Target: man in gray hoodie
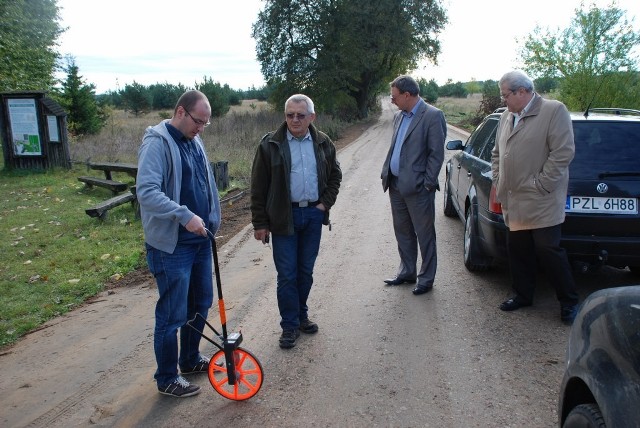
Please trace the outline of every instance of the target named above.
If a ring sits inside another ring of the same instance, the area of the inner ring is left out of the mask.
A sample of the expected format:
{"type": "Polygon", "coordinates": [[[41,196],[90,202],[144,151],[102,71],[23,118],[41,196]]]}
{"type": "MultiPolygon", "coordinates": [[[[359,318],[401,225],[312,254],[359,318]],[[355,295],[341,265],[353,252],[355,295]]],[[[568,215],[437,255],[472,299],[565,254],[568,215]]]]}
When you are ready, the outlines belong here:
{"type": "MultiPolygon", "coordinates": [[[[193,90],[183,94],[177,102],[172,118],[146,129],[139,152],[136,192],[141,213],[149,269],[156,279],[159,296],[155,311],[154,349],[157,365],[155,376],[159,393],[179,397],[191,396],[200,393],[200,388],[186,380],[182,375],[208,371],[209,360],[199,353],[200,335],[184,324],[199,314],[206,318],[213,301],[212,248],[206,229],[215,234],[219,227],[221,216],[219,198],[214,177],[199,134],[209,123],[211,108],[206,96],[201,92],[193,90]],[[180,329],[180,347],[176,336],[180,329]]],[[[192,324],[201,332],[204,326],[202,319],[197,319],[192,324]]]]}

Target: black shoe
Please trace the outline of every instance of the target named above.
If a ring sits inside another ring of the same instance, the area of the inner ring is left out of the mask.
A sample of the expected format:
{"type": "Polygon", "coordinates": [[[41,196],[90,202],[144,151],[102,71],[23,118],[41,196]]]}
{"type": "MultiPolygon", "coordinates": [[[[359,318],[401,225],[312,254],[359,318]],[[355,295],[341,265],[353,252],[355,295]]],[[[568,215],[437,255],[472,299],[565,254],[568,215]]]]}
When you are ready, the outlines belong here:
{"type": "Polygon", "coordinates": [[[208,373],[209,363],[209,359],[206,358],[200,355],[200,359],[197,364],[191,367],[183,368],[181,366],[180,370],[181,374],[208,373]]]}
{"type": "Polygon", "coordinates": [[[300,324],[299,329],[304,333],[308,334],[312,334],[318,332],[318,325],[308,319],[300,320],[300,324]]]}
{"type": "Polygon", "coordinates": [[[433,286],[416,286],[412,291],[413,294],[416,295],[421,295],[430,292],[433,288],[433,286]]]}
{"type": "Polygon", "coordinates": [[[412,284],[416,282],[416,278],[403,278],[398,277],[390,279],[385,279],[384,282],[388,285],[392,286],[404,284],[405,283],[412,284]]]}
{"type": "Polygon", "coordinates": [[[517,296],[515,296],[503,302],[499,307],[502,311],[514,311],[523,307],[530,306],[531,306],[531,303],[525,303],[520,300],[517,296]]]}
{"type": "Polygon", "coordinates": [[[300,331],[296,329],[288,329],[284,330],[279,340],[279,347],[286,349],[294,347],[296,343],[296,341],[300,335],[300,331]]]}
{"type": "Polygon", "coordinates": [[[158,386],[158,389],[161,394],[168,395],[181,398],[196,395],[200,393],[200,387],[196,385],[189,383],[186,379],[179,375],[175,381],[168,385],[163,387],[158,386]]]}
{"type": "Polygon", "coordinates": [[[565,305],[561,306],[561,320],[564,324],[568,325],[572,325],[578,311],[579,307],[578,303],[574,305],[565,305]]]}

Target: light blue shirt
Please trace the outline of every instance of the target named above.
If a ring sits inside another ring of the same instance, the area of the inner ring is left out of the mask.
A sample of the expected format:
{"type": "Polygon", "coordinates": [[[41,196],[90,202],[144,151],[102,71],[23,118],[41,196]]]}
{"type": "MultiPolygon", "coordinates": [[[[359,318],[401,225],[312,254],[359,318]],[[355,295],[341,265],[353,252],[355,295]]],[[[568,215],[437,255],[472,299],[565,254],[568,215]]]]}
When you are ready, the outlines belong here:
{"type": "Polygon", "coordinates": [[[299,202],[306,201],[313,202],[318,200],[318,180],[317,167],[312,138],[309,132],[303,137],[299,139],[295,137],[287,130],[287,137],[289,145],[291,157],[290,189],[292,202],[299,202]]]}
{"type": "Polygon", "coordinates": [[[419,100],[410,112],[401,111],[402,117],[401,122],[398,130],[392,155],[390,161],[390,167],[391,173],[395,176],[399,176],[400,156],[401,151],[407,131],[411,123],[413,117],[416,113],[421,105],[424,101],[420,97],[419,100]]]}

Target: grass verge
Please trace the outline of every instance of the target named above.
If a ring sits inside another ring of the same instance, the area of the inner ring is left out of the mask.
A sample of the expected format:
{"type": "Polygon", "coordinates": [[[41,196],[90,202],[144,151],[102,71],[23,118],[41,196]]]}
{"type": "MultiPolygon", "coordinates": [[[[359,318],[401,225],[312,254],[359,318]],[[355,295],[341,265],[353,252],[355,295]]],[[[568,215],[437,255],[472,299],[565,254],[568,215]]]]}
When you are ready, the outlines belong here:
{"type": "MultiPolygon", "coordinates": [[[[135,213],[130,204],[111,209],[105,222],[89,217],[83,210],[112,196],[108,190],[99,188],[87,189],[76,179],[80,175],[86,175],[86,167],[77,166],[69,170],[59,170],[43,172],[16,171],[0,173],[0,191],[3,196],[0,212],[0,251],[2,261],[0,265],[0,346],[9,344],[47,320],[67,312],[104,288],[106,281],[115,280],[144,264],[144,254],[141,223],[134,220],[135,213]]],[[[125,175],[116,179],[128,182],[125,175]]]]}

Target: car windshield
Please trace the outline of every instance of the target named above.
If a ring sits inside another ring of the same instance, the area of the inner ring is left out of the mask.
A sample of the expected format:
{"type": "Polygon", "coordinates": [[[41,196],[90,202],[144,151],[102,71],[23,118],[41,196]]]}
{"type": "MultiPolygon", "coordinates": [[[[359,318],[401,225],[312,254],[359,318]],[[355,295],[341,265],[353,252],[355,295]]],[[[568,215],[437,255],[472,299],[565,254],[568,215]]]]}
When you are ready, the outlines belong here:
{"type": "Polygon", "coordinates": [[[574,158],[570,166],[570,174],[572,178],[583,179],[598,179],[616,177],[622,177],[640,180],[640,123],[630,122],[622,122],[574,121],[574,138],[576,149],[574,158]]]}

